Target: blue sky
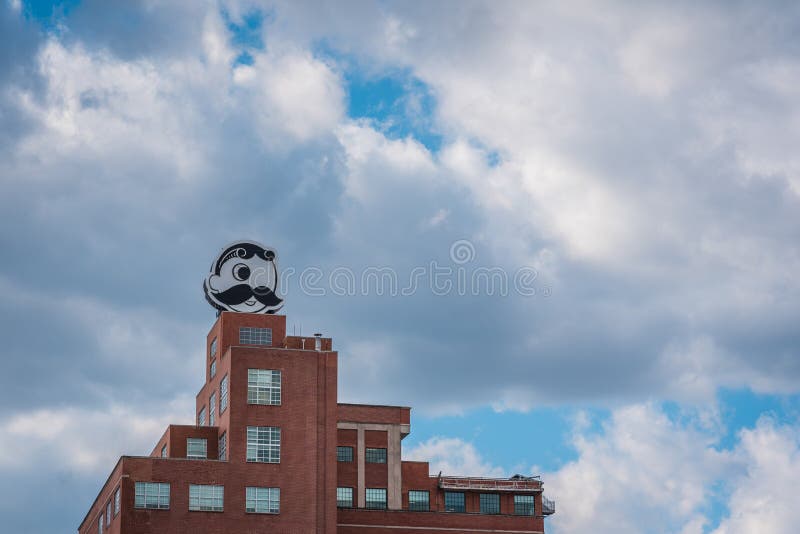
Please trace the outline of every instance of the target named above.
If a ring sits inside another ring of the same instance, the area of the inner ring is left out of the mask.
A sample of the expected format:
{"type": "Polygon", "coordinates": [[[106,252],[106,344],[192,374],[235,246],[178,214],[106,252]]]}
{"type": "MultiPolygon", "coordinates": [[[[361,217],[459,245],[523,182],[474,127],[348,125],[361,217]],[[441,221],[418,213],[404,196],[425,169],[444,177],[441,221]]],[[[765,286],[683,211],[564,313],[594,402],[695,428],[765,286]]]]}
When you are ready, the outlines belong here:
{"type": "Polygon", "coordinates": [[[5,343],[0,430],[0,513],[13,533],[73,532],[119,454],[146,454],[168,422],[189,422],[202,376],[203,339],[215,316],[199,292],[204,271],[220,245],[241,237],[267,242],[279,251],[289,327],[330,334],[340,354],[340,397],[343,401],[412,405],[412,434],[403,442],[406,459],[430,459],[433,472],[495,476],[540,474],[559,511],[547,521],[548,532],[793,533],[800,513],[792,500],[800,469],[800,283],[800,211],[798,7],[790,3],[673,2],[585,7],[553,2],[273,2],[230,0],[192,2],[4,1],[0,5],[0,235],[0,322],[5,343]],[[457,288],[487,268],[506,275],[507,292],[457,288]],[[401,288],[416,279],[414,291],[381,293],[364,281],[374,270],[391,271],[401,288]],[[442,293],[430,276],[435,268],[450,269],[451,289],[442,293]],[[354,291],[337,291],[335,273],[354,281],[354,291]]]}

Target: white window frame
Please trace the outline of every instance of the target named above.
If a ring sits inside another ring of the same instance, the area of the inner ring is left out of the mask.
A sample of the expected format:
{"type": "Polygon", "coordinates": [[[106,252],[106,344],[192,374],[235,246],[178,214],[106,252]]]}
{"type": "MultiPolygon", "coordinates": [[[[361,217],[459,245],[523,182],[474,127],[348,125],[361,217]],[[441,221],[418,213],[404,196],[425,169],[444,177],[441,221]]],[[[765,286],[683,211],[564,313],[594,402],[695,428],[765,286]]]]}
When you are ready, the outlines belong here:
{"type": "Polygon", "coordinates": [[[186,457],[190,459],[207,459],[207,453],[208,449],[207,442],[207,438],[187,437],[186,444],[186,457]]]}
{"type": "Polygon", "coordinates": [[[365,508],[370,509],[387,509],[387,488],[366,488],[365,493],[365,508]],[[370,501],[370,495],[374,496],[377,495],[382,495],[383,499],[380,501],[374,500],[370,501]],[[378,506],[374,504],[374,503],[379,503],[383,506],[378,506]]]}
{"type": "Polygon", "coordinates": [[[337,508],[352,508],[354,505],[354,491],[352,487],[337,487],[337,508]],[[349,493],[349,504],[345,505],[339,503],[345,502],[339,497],[345,493],[349,493]]]}
{"type": "Polygon", "coordinates": [[[220,485],[201,485],[189,484],[189,511],[224,512],[224,486],[220,485]]]}
{"type": "Polygon", "coordinates": [[[169,509],[170,503],[170,484],[159,482],[135,482],[135,502],[134,507],[141,509],[154,509],[165,510],[169,509]]]}
{"type": "Polygon", "coordinates": [[[239,345],[246,345],[272,346],[272,328],[250,327],[240,327],[239,332],[239,345]]]}
{"type": "Polygon", "coordinates": [[[227,408],[228,404],[229,389],[228,384],[228,375],[226,374],[222,379],[220,383],[220,390],[219,401],[220,405],[219,414],[221,416],[227,408]]]}
{"type": "Polygon", "coordinates": [[[274,487],[246,487],[246,496],[245,511],[248,513],[271,514],[280,514],[280,488],[274,487]]]}
{"type": "Polygon", "coordinates": [[[216,390],[211,393],[209,397],[209,426],[215,426],[216,420],[216,407],[217,401],[216,390]]]}
{"type": "Polygon", "coordinates": [[[227,433],[225,430],[220,436],[218,442],[218,459],[221,461],[225,461],[227,458],[227,433]]]}
{"type": "Polygon", "coordinates": [[[279,427],[261,426],[248,426],[246,430],[246,461],[257,463],[280,463],[281,430],[279,427]]]}
{"type": "Polygon", "coordinates": [[[282,373],[280,370],[261,369],[248,369],[248,379],[247,400],[248,404],[257,405],[281,405],[281,395],[282,373]]]}

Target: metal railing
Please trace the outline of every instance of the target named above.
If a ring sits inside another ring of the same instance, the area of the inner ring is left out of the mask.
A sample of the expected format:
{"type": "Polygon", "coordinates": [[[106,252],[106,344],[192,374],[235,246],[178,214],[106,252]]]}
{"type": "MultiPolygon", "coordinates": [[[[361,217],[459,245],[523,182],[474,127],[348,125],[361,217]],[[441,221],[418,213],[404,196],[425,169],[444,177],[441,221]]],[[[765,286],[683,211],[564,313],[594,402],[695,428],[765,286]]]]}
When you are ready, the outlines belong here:
{"type": "Polygon", "coordinates": [[[554,500],[548,499],[543,494],[542,499],[542,515],[551,515],[555,513],[555,504],[554,500]]]}
{"type": "Polygon", "coordinates": [[[461,477],[439,476],[439,487],[443,489],[462,490],[514,491],[541,491],[541,481],[537,480],[483,478],[479,477],[461,477]]]}

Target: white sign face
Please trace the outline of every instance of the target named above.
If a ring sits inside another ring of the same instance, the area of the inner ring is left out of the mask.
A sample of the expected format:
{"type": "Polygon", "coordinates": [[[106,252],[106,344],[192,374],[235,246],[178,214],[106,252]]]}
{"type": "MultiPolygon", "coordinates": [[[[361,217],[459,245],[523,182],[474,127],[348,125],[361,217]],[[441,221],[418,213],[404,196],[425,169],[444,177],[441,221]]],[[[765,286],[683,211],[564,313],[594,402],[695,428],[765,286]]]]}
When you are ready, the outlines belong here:
{"type": "Polygon", "coordinates": [[[277,256],[274,250],[254,241],[237,241],[223,248],[211,266],[210,271],[203,284],[206,300],[218,310],[248,313],[274,313],[282,307],[284,301],[277,296],[278,275],[277,266],[277,256]]]}

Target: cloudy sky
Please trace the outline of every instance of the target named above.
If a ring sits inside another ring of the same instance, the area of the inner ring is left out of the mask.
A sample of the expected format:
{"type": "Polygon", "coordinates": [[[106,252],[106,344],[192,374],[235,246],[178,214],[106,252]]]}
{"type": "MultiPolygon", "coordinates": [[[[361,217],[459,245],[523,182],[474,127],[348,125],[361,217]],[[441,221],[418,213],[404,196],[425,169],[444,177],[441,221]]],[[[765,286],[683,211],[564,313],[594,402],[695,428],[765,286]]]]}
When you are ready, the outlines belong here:
{"type": "Polygon", "coordinates": [[[168,422],[192,422],[195,394],[203,380],[204,337],[215,318],[200,289],[207,266],[222,245],[242,237],[269,243],[279,251],[289,328],[332,335],[340,356],[340,400],[413,405],[412,434],[404,441],[406,459],[431,458],[434,472],[483,475],[540,474],[559,511],[546,522],[550,533],[790,533],[800,520],[795,491],[800,474],[800,106],[800,7],[791,2],[347,2],[0,0],[0,313],[4,371],[0,377],[0,514],[10,533],[74,532],[119,454],[147,454],[168,422]]]}

